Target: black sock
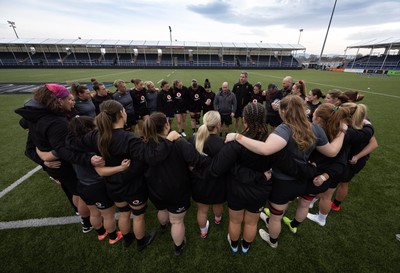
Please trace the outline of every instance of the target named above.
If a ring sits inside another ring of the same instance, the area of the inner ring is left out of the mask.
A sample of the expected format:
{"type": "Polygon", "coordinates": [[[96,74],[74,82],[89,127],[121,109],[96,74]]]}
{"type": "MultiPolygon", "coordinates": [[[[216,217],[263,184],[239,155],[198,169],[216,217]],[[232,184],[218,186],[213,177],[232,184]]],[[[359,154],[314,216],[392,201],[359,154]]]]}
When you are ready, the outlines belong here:
{"type": "Polygon", "coordinates": [[[84,227],[91,227],[90,218],[90,216],[86,216],[88,217],[81,217],[83,224],[84,227]]]}
{"type": "Polygon", "coordinates": [[[251,243],[252,242],[248,242],[243,239],[242,242],[242,247],[246,249],[250,247],[251,243]]]}
{"type": "Polygon", "coordinates": [[[234,248],[238,247],[239,241],[240,240],[233,241],[232,239],[231,241],[231,246],[234,248]]]}
{"type": "Polygon", "coordinates": [[[144,245],[146,241],[145,239],[146,237],[145,235],[143,238],[139,239],[136,238],[137,242],[137,245],[140,246],[144,245]]]}
{"type": "Polygon", "coordinates": [[[167,224],[163,224],[165,225],[160,224],[160,227],[162,231],[166,231],[167,227],[167,224]]]}
{"type": "Polygon", "coordinates": [[[128,247],[134,242],[135,238],[134,234],[131,232],[127,234],[123,234],[124,244],[125,247],[128,247]]]}
{"type": "Polygon", "coordinates": [[[333,202],[336,207],[340,206],[341,202],[342,201],[339,201],[336,199],[335,198],[333,202]]]}
{"type": "Polygon", "coordinates": [[[182,134],[185,130],[183,129],[181,130],[182,134]]]}
{"type": "Polygon", "coordinates": [[[96,232],[100,235],[102,235],[106,233],[106,231],[102,225],[99,229],[96,229],[96,232]]]}
{"type": "Polygon", "coordinates": [[[185,245],[185,240],[180,244],[182,245],[176,246],[175,244],[175,250],[178,251],[185,245]]]}
{"type": "Polygon", "coordinates": [[[293,228],[299,227],[298,226],[302,223],[300,222],[299,222],[295,219],[294,219],[290,222],[290,226],[293,228]]]}
{"type": "Polygon", "coordinates": [[[109,233],[108,235],[111,240],[115,240],[117,237],[117,230],[113,230],[115,231],[109,233]]]}
{"type": "Polygon", "coordinates": [[[277,237],[276,239],[270,237],[270,242],[274,244],[277,243],[277,239],[278,241],[277,237]]]}

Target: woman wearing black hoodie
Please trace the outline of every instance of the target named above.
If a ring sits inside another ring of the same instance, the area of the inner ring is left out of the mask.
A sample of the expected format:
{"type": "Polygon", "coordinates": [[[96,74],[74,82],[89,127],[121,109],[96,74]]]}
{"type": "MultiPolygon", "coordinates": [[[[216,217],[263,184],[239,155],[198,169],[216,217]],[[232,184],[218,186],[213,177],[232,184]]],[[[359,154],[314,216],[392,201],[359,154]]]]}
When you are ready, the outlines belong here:
{"type": "Polygon", "coordinates": [[[158,219],[164,231],[169,220],[171,224],[171,233],[175,246],[175,255],[180,255],[186,245],[185,234],[184,216],[190,205],[190,175],[189,166],[198,167],[205,165],[208,161],[206,157],[202,158],[200,155],[190,143],[183,139],[172,142],[167,139],[172,136],[180,135],[175,131],[169,134],[170,130],[170,124],[166,115],[159,112],[154,112],[150,116],[144,123],[143,133],[145,138],[144,157],[145,162],[149,165],[145,175],[147,179],[150,199],[158,210],[158,219]]]}
{"type": "Polygon", "coordinates": [[[68,195],[71,194],[74,205],[77,207],[84,223],[82,230],[85,233],[91,231],[92,228],[90,224],[89,211],[85,203],[81,201],[78,195],[77,188],[78,179],[72,167],[71,163],[76,163],[89,166],[99,157],[93,157],[85,154],[73,153],[65,148],[65,138],[68,133],[68,123],[65,112],[70,112],[74,105],[74,101],[73,97],[65,87],[57,84],[46,84],[34,92],[34,97],[30,100],[21,108],[14,110],[27,122],[29,129],[29,134],[28,138],[31,140],[31,144],[37,148],[39,155],[43,161],[51,161],[59,158],[61,164],[59,168],[48,168],[45,163],[42,168],[53,178],[59,181],[68,195]],[[48,153],[40,153],[40,151],[46,152],[48,153]]]}

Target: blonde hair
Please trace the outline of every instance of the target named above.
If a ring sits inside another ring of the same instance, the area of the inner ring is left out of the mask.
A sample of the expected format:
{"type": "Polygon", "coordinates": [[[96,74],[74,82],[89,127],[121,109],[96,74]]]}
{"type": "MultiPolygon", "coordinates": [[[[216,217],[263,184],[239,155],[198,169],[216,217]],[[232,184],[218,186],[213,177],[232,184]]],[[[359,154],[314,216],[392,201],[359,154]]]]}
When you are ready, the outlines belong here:
{"type": "Polygon", "coordinates": [[[208,138],[210,135],[210,131],[214,130],[221,122],[221,117],[218,111],[208,111],[203,117],[203,123],[199,128],[197,133],[195,137],[195,147],[197,151],[201,154],[205,155],[204,150],[203,152],[205,142],[208,138]]]}
{"type": "Polygon", "coordinates": [[[351,127],[355,129],[362,129],[363,127],[363,122],[366,117],[367,113],[367,106],[363,104],[358,104],[350,102],[349,102],[341,105],[341,107],[348,108],[350,109],[351,119],[351,127]]]}
{"type": "Polygon", "coordinates": [[[124,83],[126,82],[120,79],[117,80],[115,80],[113,84],[114,86],[114,87],[118,88],[119,87],[124,83]]]}
{"type": "Polygon", "coordinates": [[[316,140],[315,136],[312,130],[312,125],[307,118],[305,105],[303,100],[298,96],[286,96],[281,100],[280,107],[280,111],[283,117],[285,124],[291,128],[292,136],[298,147],[299,151],[304,151],[312,147],[316,140]]]}

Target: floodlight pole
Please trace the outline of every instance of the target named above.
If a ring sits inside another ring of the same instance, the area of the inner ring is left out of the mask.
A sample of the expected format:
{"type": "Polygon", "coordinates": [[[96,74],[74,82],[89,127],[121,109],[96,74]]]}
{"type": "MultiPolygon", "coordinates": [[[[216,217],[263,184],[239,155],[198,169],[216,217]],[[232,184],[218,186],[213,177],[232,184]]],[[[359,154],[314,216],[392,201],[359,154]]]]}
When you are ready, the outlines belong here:
{"type": "Polygon", "coordinates": [[[172,45],[172,30],[171,26],[169,26],[170,36],[170,41],[172,45]]]}
{"type": "Polygon", "coordinates": [[[301,33],[303,32],[303,29],[299,29],[299,33],[298,44],[300,44],[301,33]]]}
{"type": "Polygon", "coordinates": [[[319,58],[318,65],[320,65],[322,56],[324,49],[328,34],[329,33],[330,27],[334,13],[337,1],[338,0],[335,0],[334,6],[333,7],[332,12],[328,26],[325,38],[321,51],[319,58]]]}
{"type": "Polygon", "coordinates": [[[11,21],[6,21],[9,23],[9,27],[12,27],[17,38],[18,39],[19,39],[18,35],[16,31],[16,29],[15,22],[11,21]]]}

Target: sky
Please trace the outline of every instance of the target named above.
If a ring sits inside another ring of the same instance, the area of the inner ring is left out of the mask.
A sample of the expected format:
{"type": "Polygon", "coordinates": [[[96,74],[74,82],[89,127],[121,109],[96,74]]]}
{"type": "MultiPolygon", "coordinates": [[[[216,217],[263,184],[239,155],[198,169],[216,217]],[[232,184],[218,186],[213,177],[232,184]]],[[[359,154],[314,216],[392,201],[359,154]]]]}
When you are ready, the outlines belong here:
{"type": "MultiPolygon", "coordinates": [[[[320,55],[335,0],[161,0],[61,0],[0,0],[0,38],[14,38],[16,34],[6,21],[14,21],[19,38],[28,38],[93,39],[169,41],[172,33],[172,40],[183,41],[216,42],[235,42],[297,44],[300,38],[300,44],[306,48],[306,53],[320,55]]],[[[346,48],[359,42],[391,38],[400,38],[400,0],[338,0],[323,54],[343,55],[346,48]]],[[[355,51],[346,54],[355,54],[355,51]]]]}

